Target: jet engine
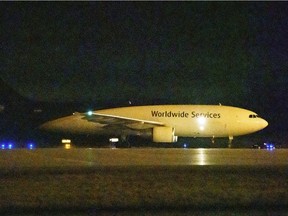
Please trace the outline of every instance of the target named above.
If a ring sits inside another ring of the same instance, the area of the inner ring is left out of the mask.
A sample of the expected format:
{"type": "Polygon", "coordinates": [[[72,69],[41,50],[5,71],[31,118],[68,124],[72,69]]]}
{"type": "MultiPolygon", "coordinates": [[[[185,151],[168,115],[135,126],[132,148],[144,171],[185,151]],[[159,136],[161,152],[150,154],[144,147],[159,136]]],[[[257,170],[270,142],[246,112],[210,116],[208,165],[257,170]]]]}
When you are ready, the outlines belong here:
{"type": "Polygon", "coordinates": [[[153,130],[153,142],[165,142],[170,143],[177,142],[177,136],[175,136],[175,128],[171,127],[154,127],[153,130]]]}

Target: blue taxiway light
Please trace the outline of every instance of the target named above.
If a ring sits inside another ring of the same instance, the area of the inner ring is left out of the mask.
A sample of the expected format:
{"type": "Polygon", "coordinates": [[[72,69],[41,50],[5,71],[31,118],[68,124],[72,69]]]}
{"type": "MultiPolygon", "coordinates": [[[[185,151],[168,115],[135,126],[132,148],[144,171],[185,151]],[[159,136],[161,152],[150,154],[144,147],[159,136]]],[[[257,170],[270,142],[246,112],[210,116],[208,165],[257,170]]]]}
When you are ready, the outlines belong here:
{"type": "MultiPolygon", "coordinates": [[[[1,142],[0,145],[0,150],[11,150],[15,148],[21,148],[21,147],[21,144],[16,145],[18,144],[17,143],[11,142],[1,142]]],[[[25,149],[29,149],[31,150],[36,148],[36,147],[35,143],[31,142],[28,142],[24,145],[26,146],[22,146],[23,147],[27,148],[25,149]]]]}
{"type": "Polygon", "coordinates": [[[9,150],[14,148],[14,144],[12,143],[7,143],[9,144],[5,143],[1,143],[1,148],[2,150],[9,149],[9,150]]]}
{"type": "Polygon", "coordinates": [[[33,143],[29,143],[27,147],[27,148],[31,150],[35,148],[34,144],[33,143]]]}
{"type": "Polygon", "coordinates": [[[266,146],[266,149],[269,150],[274,150],[275,149],[275,145],[271,143],[264,143],[264,146],[266,146]]]}

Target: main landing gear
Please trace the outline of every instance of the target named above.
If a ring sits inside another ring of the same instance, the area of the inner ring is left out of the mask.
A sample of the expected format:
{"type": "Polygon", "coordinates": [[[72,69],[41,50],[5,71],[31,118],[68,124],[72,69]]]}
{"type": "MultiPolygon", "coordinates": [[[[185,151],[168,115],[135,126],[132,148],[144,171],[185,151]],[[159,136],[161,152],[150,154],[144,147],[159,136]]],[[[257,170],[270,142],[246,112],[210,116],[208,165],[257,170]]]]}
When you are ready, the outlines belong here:
{"type": "MultiPolygon", "coordinates": [[[[228,147],[228,148],[232,148],[232,146],[233,136],[229,136],[228,147]]],[[[215,144],[215,139],[214,135],[211,139],[211,143],[214,144],[215,144]]]]}
{"type": "Polygon", "coordinates": [[[129,141],[129,136],[125,135],[121,135],[120,139],[118,138],[111,138],[109,139],[110,145],[111,145],[117,148],[131,148],[131,143],[129,141]]]}
{"type": "Polygon", "coordinates": [[[122,146],[127,148],[131,148],[131,143],[129,141],[129,136],[127,135],[121,135],[121,144],[122,146]]]}

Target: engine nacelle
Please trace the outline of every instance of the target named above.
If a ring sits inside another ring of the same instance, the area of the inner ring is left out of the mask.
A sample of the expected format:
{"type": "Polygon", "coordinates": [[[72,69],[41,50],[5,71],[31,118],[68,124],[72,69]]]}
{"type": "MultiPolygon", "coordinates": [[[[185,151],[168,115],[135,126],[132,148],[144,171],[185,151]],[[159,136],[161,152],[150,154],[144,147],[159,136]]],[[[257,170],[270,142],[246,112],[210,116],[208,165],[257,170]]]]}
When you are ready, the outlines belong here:
{"type": "Polygon", "coordinates": [[[153,130],[153,142],[165,142],[170,143],[177,142],[178,137],[176,136],[175,135],[175,128],[171,127],[154,127],[153,130]]]}

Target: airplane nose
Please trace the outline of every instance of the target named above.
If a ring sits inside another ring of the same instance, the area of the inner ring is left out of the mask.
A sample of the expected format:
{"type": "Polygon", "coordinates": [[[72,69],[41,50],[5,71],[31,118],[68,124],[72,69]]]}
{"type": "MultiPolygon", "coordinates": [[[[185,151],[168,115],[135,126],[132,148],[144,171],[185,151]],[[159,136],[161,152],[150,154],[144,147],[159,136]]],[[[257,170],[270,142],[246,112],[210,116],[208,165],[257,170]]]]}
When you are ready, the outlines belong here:
{"type": "Polygon", "coordinates": [[[267,127],[268,126],[268,122],[264,119],[262,119],[262,123],[261,123],[263,128],[267,127]]]}

